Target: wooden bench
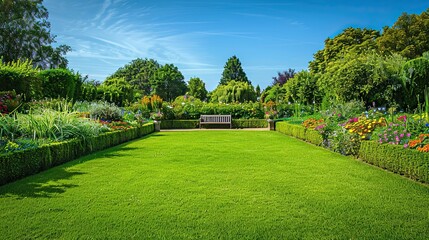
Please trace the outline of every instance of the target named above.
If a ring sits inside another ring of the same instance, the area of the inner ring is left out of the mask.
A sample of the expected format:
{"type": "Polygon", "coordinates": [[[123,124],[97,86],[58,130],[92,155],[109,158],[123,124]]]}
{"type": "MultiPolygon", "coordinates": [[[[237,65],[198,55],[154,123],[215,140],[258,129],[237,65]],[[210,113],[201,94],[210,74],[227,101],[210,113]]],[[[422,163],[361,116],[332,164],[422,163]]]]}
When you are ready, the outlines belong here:
{"type": "Polygon", "coordinates": [[[202,128],[200,127],[204,124],[229,124],[231,129],[232,127],[232,120],[231,115],[201,115],[200,118],[200,123],[199,127],[202,128]]]}

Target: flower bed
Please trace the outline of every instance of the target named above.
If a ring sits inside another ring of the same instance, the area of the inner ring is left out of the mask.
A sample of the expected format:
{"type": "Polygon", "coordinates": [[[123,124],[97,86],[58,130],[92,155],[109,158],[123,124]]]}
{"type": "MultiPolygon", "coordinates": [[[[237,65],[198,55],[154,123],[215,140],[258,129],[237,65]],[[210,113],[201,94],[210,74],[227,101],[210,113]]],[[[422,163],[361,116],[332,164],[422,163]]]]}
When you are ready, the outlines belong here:
{"type": "MultiPolygon", "coordinates": [[[[382,168],[408,177],[425,183],[429,183],[429,154],[421,152],[415,149],[406,149],[403,145],[383,144],[373,141],[369,141],[365,140],[360,142],[360,147],[358,150],[357,157],[363,161],[382,168]]],[[[322,137],[318,131],[307,129],[304,126],[292,124],[285,122],[276,122],[276,130],[280,132],[303,140],[320,146],[322,142],[322,137]]]]}

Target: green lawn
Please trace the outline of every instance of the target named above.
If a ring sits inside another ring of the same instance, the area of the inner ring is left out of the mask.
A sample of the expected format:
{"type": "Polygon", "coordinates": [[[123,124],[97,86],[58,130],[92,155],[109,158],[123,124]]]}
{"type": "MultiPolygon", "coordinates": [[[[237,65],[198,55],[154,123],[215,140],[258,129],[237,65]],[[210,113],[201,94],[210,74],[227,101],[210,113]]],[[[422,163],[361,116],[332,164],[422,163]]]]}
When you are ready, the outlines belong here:
{"type": "Polygon", "coordinates": [[[276,132],[260,131],[196,131],[192,132],[162,132],[88,156],[11,184],[0,187],[0,239],[26,239],[30,238],[51,239],[133,239],[191,239],[195,238],[208,239],[429,239],[429,187],[354,160],[302,142],[276,132]]]}

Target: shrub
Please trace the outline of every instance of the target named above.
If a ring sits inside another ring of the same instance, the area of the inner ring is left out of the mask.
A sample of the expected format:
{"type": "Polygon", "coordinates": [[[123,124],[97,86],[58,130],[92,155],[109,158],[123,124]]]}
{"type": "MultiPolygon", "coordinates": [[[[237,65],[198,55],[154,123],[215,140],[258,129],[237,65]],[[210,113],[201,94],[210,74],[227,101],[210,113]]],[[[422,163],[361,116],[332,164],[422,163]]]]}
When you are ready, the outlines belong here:
{"type": "Polygon", "coordinates": [[[96,102],[90,103],[89,110],[91,118],[96,119],[100,119],[106,121],[111,121],[122,120],[122,116],[123,110],[115,105],[116,104],[105,102],[100,101],[96,102]]]}
{"type": "Polygon", "coordinates": [[[39,75],[42,81],[43,96],[49,98],[63,98],[70,99],[74,98],[76,90],[76,86],[78,83],[79,78],[70,71],[66,69],[48,69],[40,72],[39,75]]]}
{"type": "Polygon", "coordinates": [[[380,144],[374,141],[362,141],[359,153],[359,158],[366,162],[386,169],[393,172],[398,173],[422,182],[429,183],[429,154],[420,152],[413,149],[404,149],[404,147],[400,145],[380,144]]]}
{"type": "Polygon", "coordinates": [[[3,63],[0,59],[0,91],[11,91],[15,90],[19,94],[24,94],[27,100],[40,98],[42,93],[41,84],[42,86],[37,70],[33,68],[31,61],[19,61],[8,63],[3,63]]]}

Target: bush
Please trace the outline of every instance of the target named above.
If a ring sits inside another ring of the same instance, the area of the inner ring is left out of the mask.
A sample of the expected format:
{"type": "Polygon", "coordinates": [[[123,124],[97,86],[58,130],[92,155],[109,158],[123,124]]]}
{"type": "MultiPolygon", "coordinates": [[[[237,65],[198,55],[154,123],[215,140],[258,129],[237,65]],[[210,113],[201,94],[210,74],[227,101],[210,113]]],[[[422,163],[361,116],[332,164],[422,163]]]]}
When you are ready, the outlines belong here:
{"type": "Polygon", "coordinates": [[[89,110],[91,118],[96,119],[100,119],[106,121],[113,121],[122,120],[122,114],[123,110],[115,105],[116,104],[100,101],[96,102],[92,102],[89,107],[89,110]]]}
{"type": "Polygon", "coordinates": [[[374,141],[362,141],[359,152],[359,158],[366,162],[388,170],[397,173],[404,175],[408,177],[422,182],[429,183],[429,154],[420,152],[413,149],[404,149],[404,147],[400,145],[380,144],[374,141]]]}
{"type": "Polygon", "coordinates": [[[5,64],[0,61],[0,91],[11,91],[15,90],[19,94],[24,94],[27,100],[40,98],[42,93],[41,82],[36,69],[33,69],[32,63],[29,61],[25,61],[23,62],[19,61],[5,64]]]}
{"type": "Polygon", "coordinates": [[[39,73],[39,75],[42,81],[43,96],[49,98],[61,98],[72,99],[75,97],[76,87],[78,84],[78,77],[76,76],[70,71],[66,69],[47,69],[49,70],[44,70],[39,73]]]}

